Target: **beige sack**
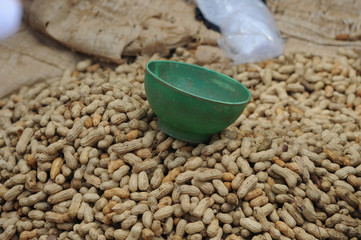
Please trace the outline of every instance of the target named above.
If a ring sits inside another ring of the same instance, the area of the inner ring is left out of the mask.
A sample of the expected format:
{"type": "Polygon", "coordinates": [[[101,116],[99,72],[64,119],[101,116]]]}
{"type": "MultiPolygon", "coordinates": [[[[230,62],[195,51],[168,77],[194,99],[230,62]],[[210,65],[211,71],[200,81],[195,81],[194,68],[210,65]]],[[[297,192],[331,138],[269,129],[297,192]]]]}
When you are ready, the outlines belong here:
{"type": "Polygon", "coordinates": [[[360,15],[361,1],[347,0],[267,0],[267,4],[274,16],[277,26],[283,34],[289,37],[298,39],[322,45],[361,48],[361,20],[360,15]]]}
{"type": "Polygon", "coordinates": [[[22,86],[31,84],[39,80],[62,76],[64,69],[73,68],[78,58],[71,52],[56,44],[49,42],[45,43],[33,35],[32,32],[25,28],[6,40],[0,41],[0,98],[8,94],[22,86]]]}
{"type": "Polygon", "coordinates": [[[56,40],[62,44],[74,50],[103,58],[115,62],[119,62],[122,56],[135,56],[141,54],[146,54],[150,55],[156,52],[166,56],[170,49],[185,45],[192,41],[196,41],[207,44],[216,45],[220,34],[205,28],[203,24],[195,19],[195,11],[194,4],[181,0],[106,0],[102,1],[86,0],[32,0],[26,7],[29,22],[32,27],[56,40]]]}

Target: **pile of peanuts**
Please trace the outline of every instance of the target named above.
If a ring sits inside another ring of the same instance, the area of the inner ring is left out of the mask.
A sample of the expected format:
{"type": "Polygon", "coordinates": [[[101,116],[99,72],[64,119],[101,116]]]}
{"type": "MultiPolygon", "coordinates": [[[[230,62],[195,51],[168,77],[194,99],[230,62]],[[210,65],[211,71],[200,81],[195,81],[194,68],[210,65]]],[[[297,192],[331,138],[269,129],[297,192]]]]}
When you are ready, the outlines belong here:
{"type": "MultiPolygon", "coordinates": [[[[216,61],[205,66],[233,77],[251,90],[252,99],[244,112],[235,123],[220,133],[213,135],[207,144],[191,144],[168,136],[157,128],[157,119],[148,104],[144,90],[144,64],[148,59],[140,56],[132,63],[112,68],[95,63],[88,59],[78,63],[75,71],[66,70],[61,78],[51,79],[29,87],[24,86],[16,93],[0,101],[0,239],[41,240],[151,239],[228,240],[294,239],[301,240],[326,239],[337,240],[361,238],[361,144],[361,58],[351,49],[339,49],[339,57],[335,59],[304,54],[288,54],[261,63],[232,66],[216,61]]],[[[178,47],[170,59],[196,64],[193,51],[178,47]]],[[[151,59],[160,58],[155,54],[151,59]]]]}

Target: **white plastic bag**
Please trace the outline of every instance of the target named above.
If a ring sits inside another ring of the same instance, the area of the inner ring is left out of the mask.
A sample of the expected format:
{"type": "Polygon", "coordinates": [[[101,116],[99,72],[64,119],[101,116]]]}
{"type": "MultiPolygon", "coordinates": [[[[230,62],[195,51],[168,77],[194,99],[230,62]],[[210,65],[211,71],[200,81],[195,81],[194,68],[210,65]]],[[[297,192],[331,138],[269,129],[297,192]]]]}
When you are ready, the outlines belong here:
{"type": "Polygon", "coordinates": [[[22,6],[20,0],[0,0],[0,40],[6,39],[18,31],[20,27],[22,18],[22,6]]]}
{"type": "Polygon", "coordinates": [[[279,32],[274,22],[272,15],[264,4],[259,0],[196,0],[197,5],[206,19],[210,22],[220,27],[223,38],[218,41],[219,45],[224,51],[236,64],[260,61],[279,56],[283,53],[283,41],[279,32]]]}

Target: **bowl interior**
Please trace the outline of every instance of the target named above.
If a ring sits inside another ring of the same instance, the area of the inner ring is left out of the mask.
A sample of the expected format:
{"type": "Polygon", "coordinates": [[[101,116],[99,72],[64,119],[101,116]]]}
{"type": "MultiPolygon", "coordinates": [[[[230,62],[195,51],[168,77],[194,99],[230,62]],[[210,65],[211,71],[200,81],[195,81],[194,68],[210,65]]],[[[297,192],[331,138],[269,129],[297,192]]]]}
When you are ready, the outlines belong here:
{"type": "Polygon", "coordinates": [[[244,85],[225,75],[205,68],[190,64],[178,62],[161,60],[156,60],[148,63],[148,68],[151,74],[158,78],[164,84],[176,90],[184,92],[188,95],[210,101],[228,104],[242,104],[248,102],[251,96],[250,92],[244,85]]]}

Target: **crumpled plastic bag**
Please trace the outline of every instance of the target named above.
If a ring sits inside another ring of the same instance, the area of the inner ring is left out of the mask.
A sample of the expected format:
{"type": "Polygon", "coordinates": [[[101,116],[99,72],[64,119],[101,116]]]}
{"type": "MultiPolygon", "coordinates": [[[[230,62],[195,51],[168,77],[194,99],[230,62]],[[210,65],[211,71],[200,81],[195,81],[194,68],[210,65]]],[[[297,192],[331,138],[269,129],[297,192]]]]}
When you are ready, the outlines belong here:
{"type": "Polygon", "coordinates": [[[220,27],[223,38],[219,39],[218,43],[228,57],[232,59],[235,64],[254,62],[260,61],[279,56],[283,53],[284,46],[282,38],[274,22],[273,17],[266,6],[259,0],[196,0],[196,4],[206,19],[210,22],[220,27]]]}

